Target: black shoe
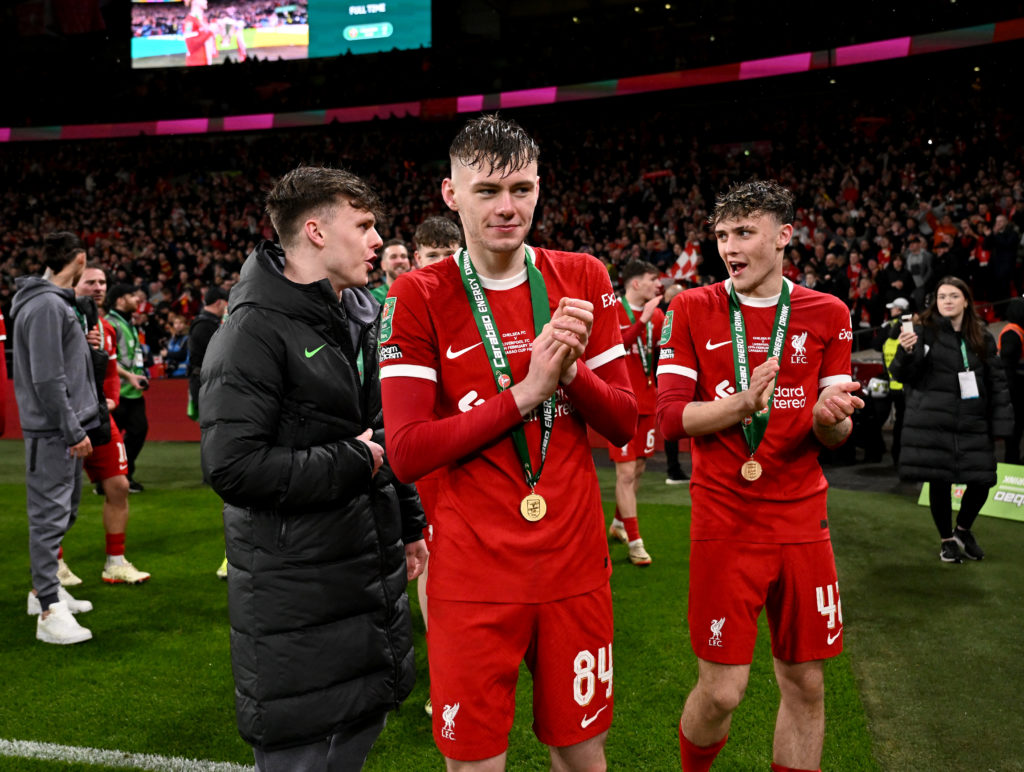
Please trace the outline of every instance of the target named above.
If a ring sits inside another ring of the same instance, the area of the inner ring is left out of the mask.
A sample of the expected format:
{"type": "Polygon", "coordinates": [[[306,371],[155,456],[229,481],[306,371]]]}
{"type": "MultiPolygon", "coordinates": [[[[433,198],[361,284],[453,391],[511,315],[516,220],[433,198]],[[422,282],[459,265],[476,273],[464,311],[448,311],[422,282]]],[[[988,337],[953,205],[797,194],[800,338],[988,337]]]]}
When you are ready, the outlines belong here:
{"type": "Polygon", "coordinates": [[[953,539],[942,541],[939,556],[943,562],[959,564],[963,562],[964,555],[957,541],[953,539]]]}
{"type": "Polygon", "coordinates": [[[670,485],[678,485],[687,483],[689,479],[685,472],[680,469],[668,470],[665,482],[670,485]]]}
{"type": "Polygon", "coordinates": [[[141,493],[145,490],[143,485],[129,478],[129,493],[141,493]]]}
{"type": "Polygon", "coordinates": [[[106,495],[103,489],[102,482],[96,484],[94,490],[95,495],[106,495]]]}
{"type": "Polygon", "coordinates": [[[968,559],[975,560],[981,560],[984,556],[984,552],[975,539],[971,531],[957,527],[954,530],[954,538],[956,543],[960,548],[968,559]]]}

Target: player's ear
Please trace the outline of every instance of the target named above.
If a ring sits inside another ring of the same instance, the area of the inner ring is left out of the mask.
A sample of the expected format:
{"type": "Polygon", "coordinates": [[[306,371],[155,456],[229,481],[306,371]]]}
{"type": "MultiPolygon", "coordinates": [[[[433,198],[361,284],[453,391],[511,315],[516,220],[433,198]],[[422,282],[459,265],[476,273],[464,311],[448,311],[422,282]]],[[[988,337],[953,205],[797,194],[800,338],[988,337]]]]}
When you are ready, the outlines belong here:
{"type": "Polygon", "coordinates": [[[793,232],[793,225],[788,223],[781,226],[777,235],[777,249],[783,249],[790,243],[793,232]]]}
{"type": "Polygon", "coordinates": [[[325,243],[323,232],[320,228],[319,220],[315,218],[311,218],[306,220],[303,226],[303,232],[308,240],[318,247],[323,247],[325,243]]]}
{"type": "Polygon", "coordinates": [[[458,206],[456,200],[455,190],[451,178],[450,177],[444,179],[442,183],[442,196],[445,203],[452,211],[458,211],[458,206]]]}

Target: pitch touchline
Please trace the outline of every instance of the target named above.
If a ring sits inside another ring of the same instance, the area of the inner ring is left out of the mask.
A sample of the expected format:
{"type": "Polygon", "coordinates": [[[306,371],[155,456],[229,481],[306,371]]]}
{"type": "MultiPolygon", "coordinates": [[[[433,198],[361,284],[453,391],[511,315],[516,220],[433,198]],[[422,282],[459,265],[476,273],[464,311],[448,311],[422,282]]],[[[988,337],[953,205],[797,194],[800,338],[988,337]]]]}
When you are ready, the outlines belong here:
{"type": "Polygon", "coordinates": [[[0,757],[9,757],[79,763],[129,769],[151,770],[155,772],[252,772],[253,766],[224,762],[219,762],[110,750],[27,741],[21,741],[0,739],[0,757]]]}

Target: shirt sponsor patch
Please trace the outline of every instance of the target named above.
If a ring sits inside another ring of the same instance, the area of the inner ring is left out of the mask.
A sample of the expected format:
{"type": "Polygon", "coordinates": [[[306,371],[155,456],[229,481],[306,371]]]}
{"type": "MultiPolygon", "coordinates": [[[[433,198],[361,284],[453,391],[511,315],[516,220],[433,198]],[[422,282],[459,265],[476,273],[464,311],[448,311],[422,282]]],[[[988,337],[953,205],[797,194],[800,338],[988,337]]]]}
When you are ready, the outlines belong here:
{"type": "Polygon", "coordinates": [[[662,348],[660,354],[659,359],[671,359],[675,356],[673,348],[662,348]]]}
{"type": "Polygon", "coordinates": [[[674,311],[670,311],[666,313],[663,323],[661,337],[659,341],[659,345],[663,346],[668,343],[671,336],[672,324],[674,313],[674,311]]]}
{"type": "Polygon", "coordinates": [[[388,345],[379,347],[379,361],[382,362],[399,359],[403,357],[401,349],[398,345],[388,345]]]}
{"type": "Polygon", "coordinates": [[[392,337],[392,323],[395,311],[397,300],[395,297],[387,297],[382,307],[379,336],[379,343],[385,343],[392,337]]]}

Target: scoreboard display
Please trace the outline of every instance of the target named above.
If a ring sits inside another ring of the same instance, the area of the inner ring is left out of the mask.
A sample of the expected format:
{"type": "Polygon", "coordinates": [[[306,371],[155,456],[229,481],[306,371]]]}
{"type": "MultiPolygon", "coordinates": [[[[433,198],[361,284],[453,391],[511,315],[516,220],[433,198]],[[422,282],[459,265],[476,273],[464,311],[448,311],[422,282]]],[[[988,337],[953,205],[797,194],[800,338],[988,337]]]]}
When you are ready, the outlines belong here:
{"type": "Polygon", "coordinates": [[[227,61],[243,62],[255,57],[264,60],[281,60],[371,53],[431,47],[431,0],[383,0],[379,2],[344,2],[340,0],[297,0],[293,3],[274,0],[133,0],[131,54],[132,68],[211,66],[227,61]]]}

